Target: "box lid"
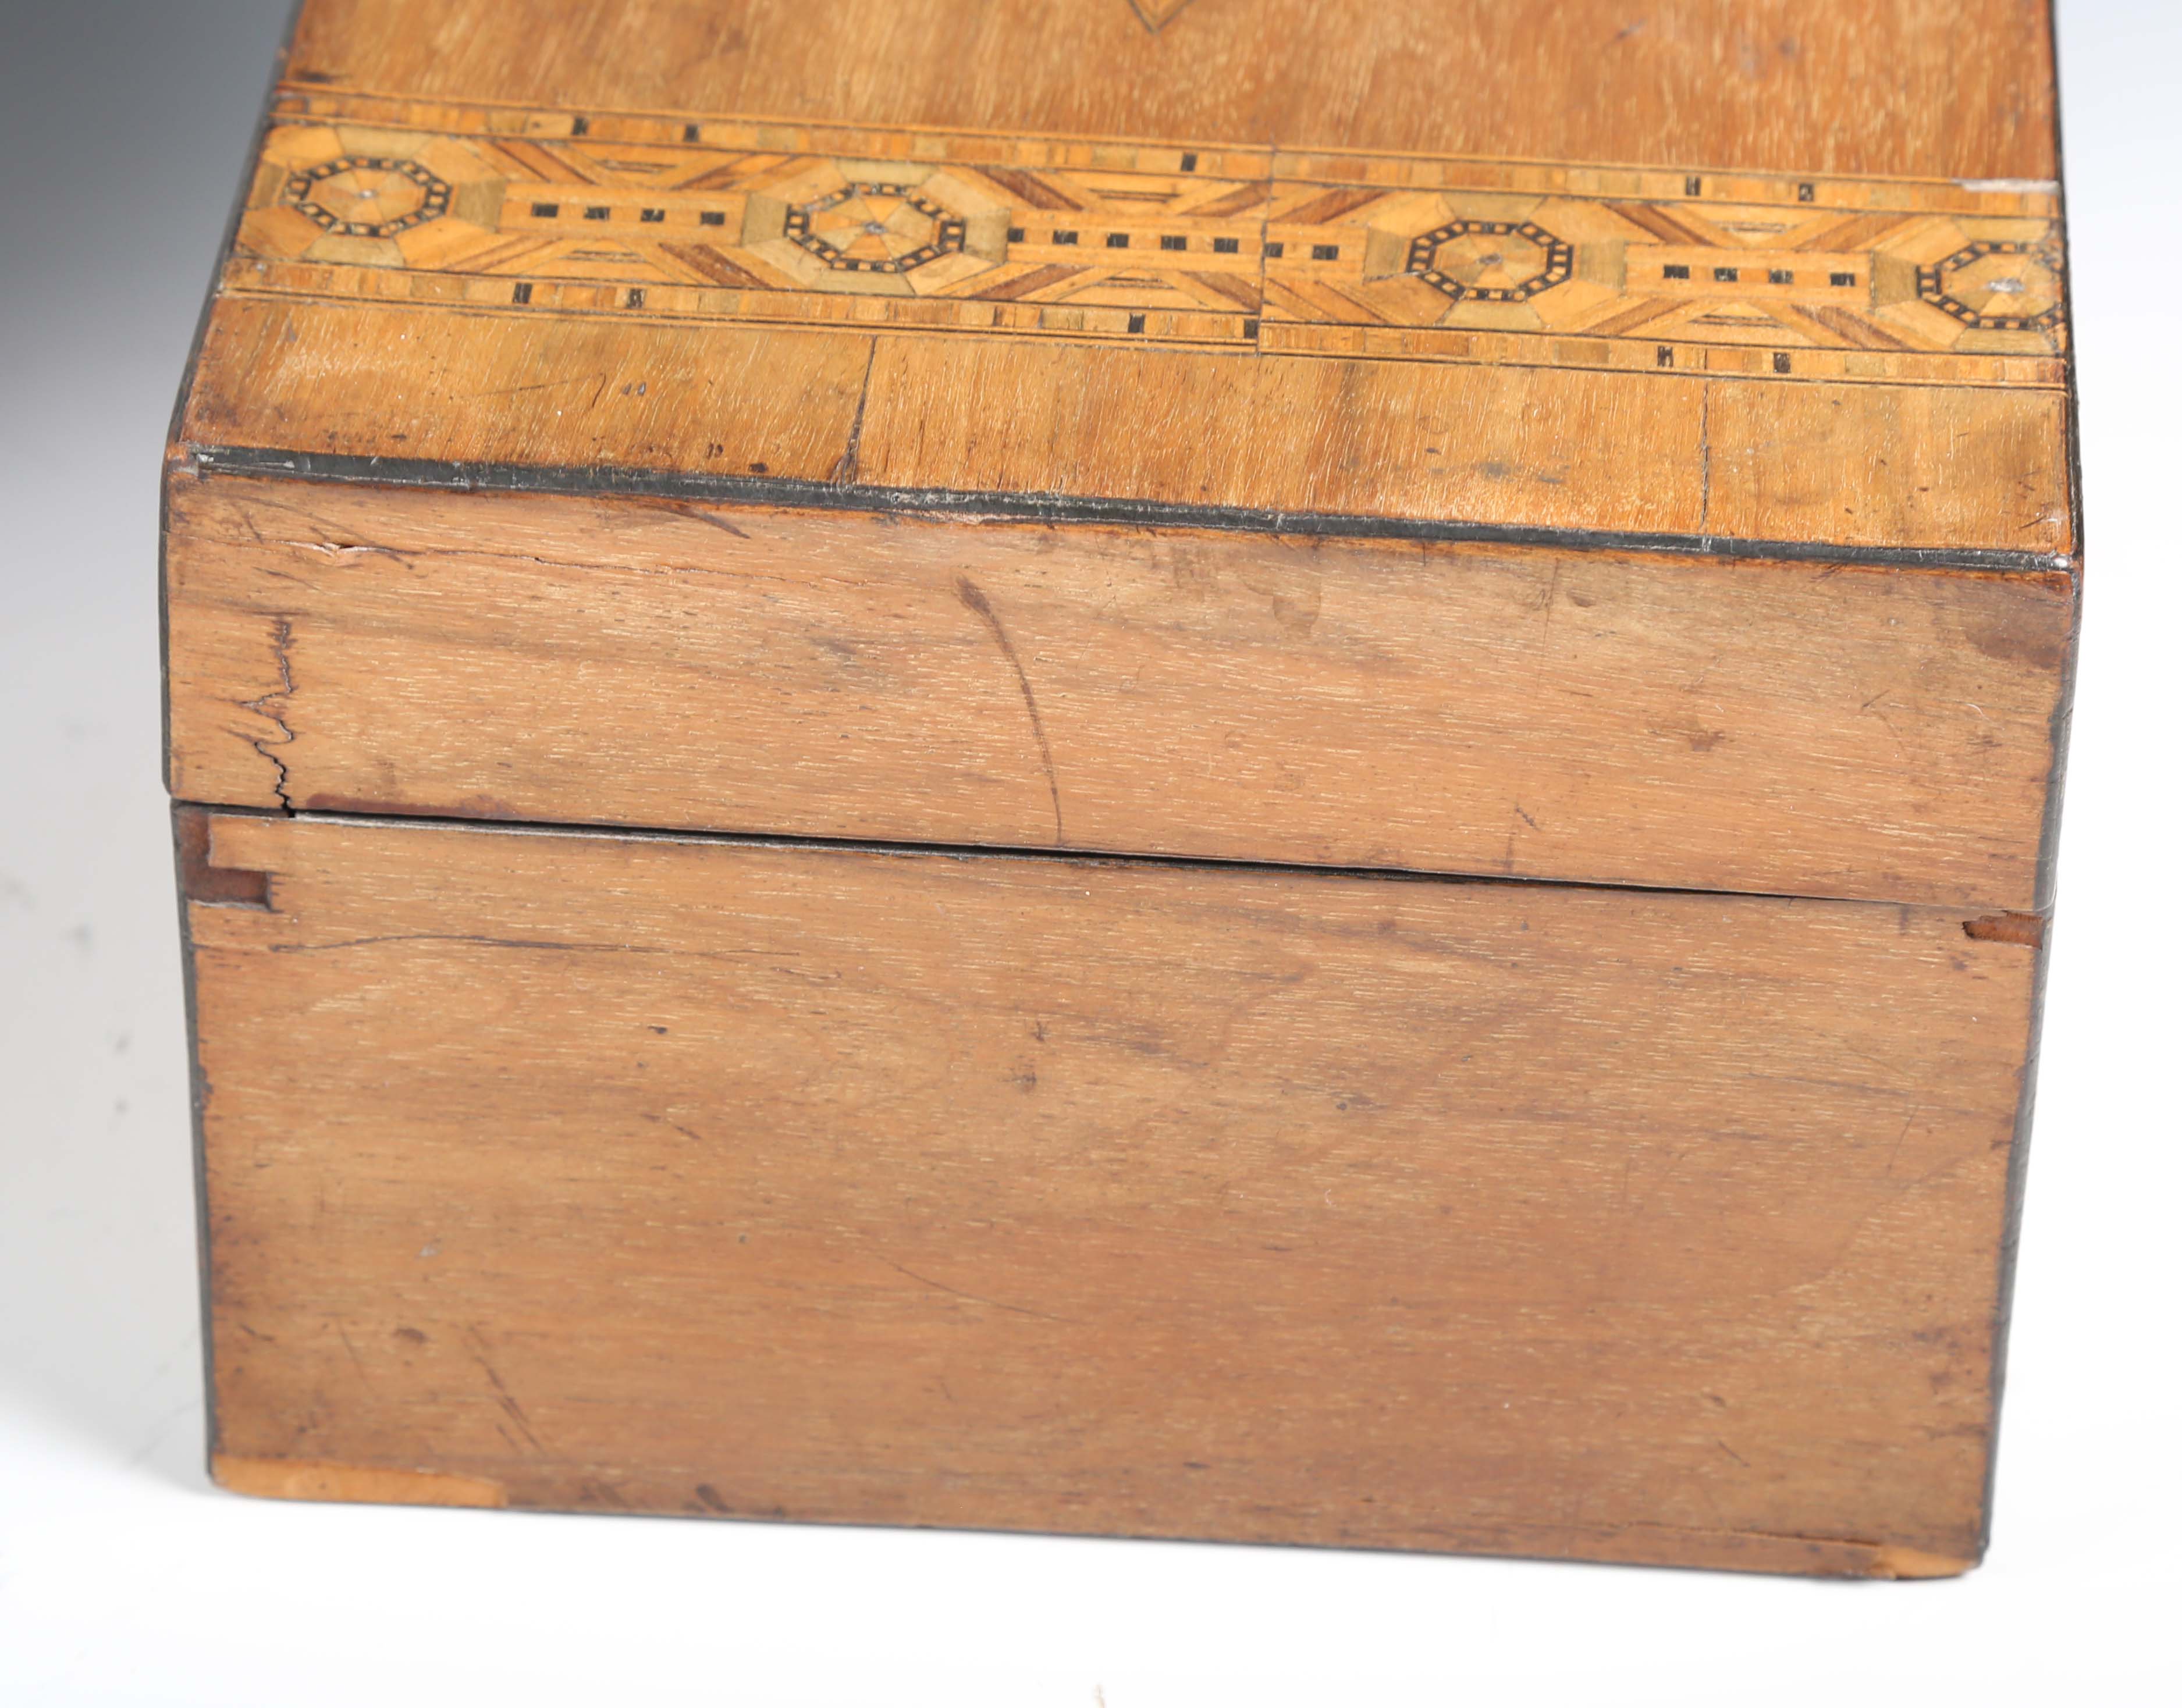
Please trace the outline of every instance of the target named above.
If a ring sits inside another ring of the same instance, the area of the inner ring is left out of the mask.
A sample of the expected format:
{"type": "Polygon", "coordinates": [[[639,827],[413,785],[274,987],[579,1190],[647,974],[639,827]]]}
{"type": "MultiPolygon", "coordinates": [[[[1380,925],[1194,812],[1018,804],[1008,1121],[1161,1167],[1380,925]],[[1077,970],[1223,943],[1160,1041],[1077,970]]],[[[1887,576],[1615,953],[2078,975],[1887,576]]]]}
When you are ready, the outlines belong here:
{"type": "Polygon", "coordinates": [[[204,467],[1080,519],[1448,538],[1537,539],[2022,569],[2074,559],[2067,351],[2048,23],[2040,0],[1963,8],[1929,0],[1697,0],[1637,14],[1607,0],[1509,6],[1478,0],[307,0],[278,87],[177,434],[204,467]]]}
{"type": "Polygon", "coordinates": [[[1687,0],[1636,13],[1597,0],[304,0],[214,291],[168,466],[169,786],[200,803],[1451,872],[2024,910],[2047,905],[2080,585],[2049,25],[2041,0],[1687,0]]]}

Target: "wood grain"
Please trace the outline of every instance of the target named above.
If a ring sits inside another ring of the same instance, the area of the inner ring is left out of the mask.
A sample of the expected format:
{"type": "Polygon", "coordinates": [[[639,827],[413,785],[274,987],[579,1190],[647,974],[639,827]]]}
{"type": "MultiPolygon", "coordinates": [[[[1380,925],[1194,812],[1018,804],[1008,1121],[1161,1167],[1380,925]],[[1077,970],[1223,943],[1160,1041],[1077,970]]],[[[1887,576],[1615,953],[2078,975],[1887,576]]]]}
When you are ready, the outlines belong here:
{"type": "Polygon", "coordinates": [[[955,856],[214,814],[211,865],[269,875],[269,905],[191,902],[219,1451],[237,1485],[374,1499],[489,1499],[523,1506],[1326,1542],[1891,1575],[1962,1570],[1981,1551],[2003,1239],[2037,951],[1969,932],[1952,910],[983,855],[955,856]]]}
{"type": "Polygon", "coordinates": [[[1196,0],[1154,33],[1127,0],[623,0],[604,8],[575,0],[308,0],[286,71],[296,87],[601,109],[651,108],[893,124],[1517,157],[1974,179],[2056,177],[2050,25],[2044,0],[1667,0],[1635,10],[1616,0],[1558,0],[1549,8],[1463,0],[1196,0]]]}
{"type": "Polygon", "coordinates": [[[2034,909],[2046,905],[2040,849],[2075,599],[2070,579],[1175,531],[906,522],[863,515],[538,495],[458,495],[213,477],[174,487],[167,561],[173,788],[181,798],[239,804],[1379,866],[2034,909]]]}

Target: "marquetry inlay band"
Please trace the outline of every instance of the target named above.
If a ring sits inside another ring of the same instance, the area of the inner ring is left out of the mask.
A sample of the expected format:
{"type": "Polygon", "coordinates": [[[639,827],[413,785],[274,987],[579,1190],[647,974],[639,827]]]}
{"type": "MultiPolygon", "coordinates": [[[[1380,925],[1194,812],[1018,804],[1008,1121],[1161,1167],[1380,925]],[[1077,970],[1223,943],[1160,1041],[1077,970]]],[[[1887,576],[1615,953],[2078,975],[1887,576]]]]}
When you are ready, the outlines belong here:
{"type": "Polygon", "coordinates": [[[861,128],[758,119],[572,113],[296,91],[280,95],[224,285],[231,291],[423,301],[488,312],[612,315],[1189,345],[1299,355],[1935,384],[2060,387],[2064,382],[2063,268],[2053,186],[1785,175],[861,128]]]}

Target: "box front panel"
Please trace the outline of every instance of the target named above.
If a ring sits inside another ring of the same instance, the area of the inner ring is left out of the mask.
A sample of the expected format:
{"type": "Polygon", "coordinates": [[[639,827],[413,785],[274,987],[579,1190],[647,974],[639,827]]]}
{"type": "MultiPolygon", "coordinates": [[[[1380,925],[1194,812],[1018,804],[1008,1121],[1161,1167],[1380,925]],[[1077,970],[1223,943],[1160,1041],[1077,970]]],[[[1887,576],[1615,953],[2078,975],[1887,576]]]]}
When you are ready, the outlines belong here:
{"type": "Polygon", "coordinates": [[[1438,1548],[1897,1574],[1958,1569],[1980,1550],[2002,1230],[2037,953],[2019,932],[1941,909],[213,814],[206,858],[185,861],[202,1075],[218,1467],[230,1485],[270,1493],[1438,1548]]]}

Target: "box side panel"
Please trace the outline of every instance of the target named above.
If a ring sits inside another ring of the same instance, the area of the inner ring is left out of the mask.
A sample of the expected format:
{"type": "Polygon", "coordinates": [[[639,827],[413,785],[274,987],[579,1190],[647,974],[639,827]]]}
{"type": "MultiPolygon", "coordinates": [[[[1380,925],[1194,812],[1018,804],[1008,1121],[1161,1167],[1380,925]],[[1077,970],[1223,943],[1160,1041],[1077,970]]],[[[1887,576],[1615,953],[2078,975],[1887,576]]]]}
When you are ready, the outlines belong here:
{"type": "Polygon", "coordinates": [[[1980,1548],[1999,1252],[2035,949],[1953,913],[1886,906],[213,815],[208,865],[266,876],[265,903],[193,903],[222,1476],[260,1493],[1500,1551],[1902,1576],[1962,1568],[1980,1548]]]}
{"type": "Polygon", "coordinates": [[[2069,578],[1679,560],[1621,553],[898,518],[653,500],[441,492],[182,474],[172,492],[169,589],[174,787],[186,799],[231,804],[1477,872],[1593,882],[2031,908],[2074,594],[2069,578]]]}

